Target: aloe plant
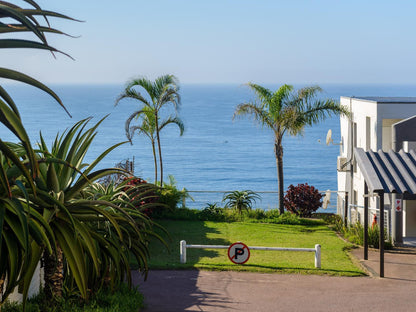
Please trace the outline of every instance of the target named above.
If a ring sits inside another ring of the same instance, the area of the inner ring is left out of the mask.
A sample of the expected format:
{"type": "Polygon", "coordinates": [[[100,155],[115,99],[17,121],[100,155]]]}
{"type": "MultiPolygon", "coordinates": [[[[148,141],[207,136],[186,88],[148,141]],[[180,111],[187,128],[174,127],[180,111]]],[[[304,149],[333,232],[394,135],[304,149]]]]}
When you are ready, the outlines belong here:
{"type": "Polygon", "coordinates": [[[225,202],[225,207],[237,210],[241,216],[243,210],[251,210],[253,205],[256,201],[261,199],[259,195],[256,193],[250,190],[246,190],[242,191],[236,191],[225,193],[223,198],[223,202],[225,202]]]}
{"type": "Polygon", "coordinates": [[[95,289],[100,286],[107,276],[112,287],[120,283],[126,278],[131,283],[130,256],[134,256],[142,272],[147,274],[148,240],[150,236],[158,237],[152,230],[153,223],[131,203],[131,195],[142,196],[141,200],[145,199],[146,193],[138,194],[124,189],[124,185],[99,189],[93,182],[107,175],[116,173],[127,174],[123,169],[111,168],[95,170],[100,161],[112,150],[125,142],[117,144],[107,149],[90,164],[84,163],[84,158],[96,135],[96,130],[103,120],[98,122],[90,128],[86,128],[91,119],[84,119],[62,134],[57,136],[50,150],[41,135],[40,146],[36,151],[39,155],[39,176],[36,181],[38,196],[29,191],[29,198],[32,204],[44,217],[53,231],[56,243],[52,254],[48,249],[44,254],[45,272],[45,293],[52,297],[61,296],[64,282],[64,272],[68,272],[65,278],[73,280],[83,298],[88,298],[88,289],[95,289]]]}
{"type": "MultiPolygon", "coordinates": [[[[6,143],[0,138],[0,232],[0,303],[6,299],[18,283],[22,283],[26,278],[26,272],[31,270],[33,264],[32,260],[39,250],[33,247],[40,246],[51,251],[51,229],[41,216],[28,204],[26,187],[30,189],[32,193],[36,194],[35,184],[33,179],[37,177],[39,172],[38,163],[30,141],[22,122],[17,105],[4,87],[0,84],[0,121],[20,142],[19,146],[6,143]]],[[[48,44],[46,37],[46,33],[64,34],[61,31],[51,28],[48,21],[48,17],[54,17],[66,19],[72,19],[56,12],[42,10],[36,2],[31,0],[24,0],[29,8],[22,8],[9,1],[0,1],[0,35],[6,34],[8,38],[0,38],[0,49],[22,49],[29,48],[40,49],[52,52],[61,52],[48,44]],[[31,33],[36,38],[31,40],[14,39],[14,35],[22,32],[31,33]],[[46,25],[42,25],[41,20],[45,20],[46,25]]],[[[21,72],[0,66],[0,78],[17,81],[39,88],[50,95],[63,107],[63,103],[53,91],[39,81],[21,72]]]]}

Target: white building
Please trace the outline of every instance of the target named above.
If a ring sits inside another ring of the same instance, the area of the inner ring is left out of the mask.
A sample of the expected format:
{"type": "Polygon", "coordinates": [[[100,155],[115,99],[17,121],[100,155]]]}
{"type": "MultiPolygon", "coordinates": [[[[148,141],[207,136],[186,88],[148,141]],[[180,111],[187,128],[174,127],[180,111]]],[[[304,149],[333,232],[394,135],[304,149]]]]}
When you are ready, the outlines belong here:
{"type": "MultiPolygon", "coordinates": [[[[396,127],[400,127],[404,120],[416,115],[416,97],[341,97],[340,104],[349,108],[352,114],[351,119],[341,116],[341,147],[338,159],[338,195],[337,208],[339,214],[344,215],[347,209],[347,217],[350,222],[363,221],[364,191],[364,179],[352,156],[354,147],[359,147],[367,151],[375,151],[382,150],[386,152],[392,149],[398,152],[402,147],[406,153],[416,146],[416,118],[406,125],[411,131],[406,132],[405,138],[401,137],[401,141],[396,144],[396,127]],[[346,203],[346,194],[348,194],[348,203],[346,203]]],[[[416,237],[416,200],[404,200],[402,205],[403,213],[399,215],[402,219],[403,229],[399,229],[403,237],[416,237]]],[[[386,224],[395,241],[401,244],[401,238],[396,229],[398,215],[391,208],[395,198],[392,194],[385,194],[386,224]]],[[[378,208],[378,201],[374,198],[369,199],[370,223],[378,208]]]]}

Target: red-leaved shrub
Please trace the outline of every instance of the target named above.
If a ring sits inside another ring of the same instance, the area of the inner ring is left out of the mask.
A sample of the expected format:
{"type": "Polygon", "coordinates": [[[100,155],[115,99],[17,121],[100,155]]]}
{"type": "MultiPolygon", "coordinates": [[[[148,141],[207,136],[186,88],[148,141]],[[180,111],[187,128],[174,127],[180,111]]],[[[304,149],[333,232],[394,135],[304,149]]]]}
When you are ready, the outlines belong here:
{"type": "Polygon", "coordinates": [[[130,196],[131,202],[136,208],[149,217],[151,217],[154,208],[155,208],[154,204],[158,202],[158,197],[156,194],[156,189],[154,185],[149,183],[145,180],[135,177],[126,177],[122,180],[127,181],[124,191],[130,196]]]}
{"type": "Polygon", "coordinates": [[[297,215],[301,217],[311,217],[312,213],[322,206],[321,198],[323,197],[316,188],[305,183],[306,184],[298,184],[297,186],[291,185],[289,186],[286,194],[284,200],[284,205],[286,210],[297,215]]]}

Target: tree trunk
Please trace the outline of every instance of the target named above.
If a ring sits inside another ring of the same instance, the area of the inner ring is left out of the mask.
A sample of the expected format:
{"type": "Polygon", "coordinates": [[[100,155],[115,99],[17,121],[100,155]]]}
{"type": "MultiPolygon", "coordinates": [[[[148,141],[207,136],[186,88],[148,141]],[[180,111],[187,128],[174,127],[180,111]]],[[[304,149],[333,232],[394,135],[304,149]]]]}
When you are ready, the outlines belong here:
{"type": "Polygon", "coordinates": [[[63,253],[61,248],[57,243],[56,250],[56,257],[55,254],[50,255],[45,251],[43,256],[44,262],[44,279],[45,283],[44,288],[46,298],[58,298],[62,297],[63,283],[63,253]]]}
{"type": "Polygon", "coordinates": [[[283,164],[283,148],[281,144],[282,143],[275,143],[275,151],[277,170],[278,184],[279,210],[280,214],[284,214],[284,185],[283,164]]]}
{"type": "Polygon", "coordinates": [[[152,142],[152,149],[154,160],[155,175],[155,179],[154,181],[156,186],[157,184],[157,159],[155,147],[155,143],[153,139],[152,138],[151,144],[152,142]]]}
{"type": "Polygon", "coordinates": [[[158,148],[159,157],[159,161],[160,167],[159,165],[160,171],[160,186],[163,187],[163,165],[162,158],[161,145],[159,132],[158,117],[157,113],[155,113],[155,117],[156,133],[158,148]]]}

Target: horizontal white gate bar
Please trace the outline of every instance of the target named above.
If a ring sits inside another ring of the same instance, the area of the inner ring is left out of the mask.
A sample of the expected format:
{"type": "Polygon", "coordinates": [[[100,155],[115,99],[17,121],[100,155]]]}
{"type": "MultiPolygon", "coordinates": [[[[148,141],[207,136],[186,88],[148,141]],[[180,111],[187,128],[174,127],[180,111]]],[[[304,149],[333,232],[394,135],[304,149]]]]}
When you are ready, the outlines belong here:
{"type": "MultiPolygon", "coordinates": [[[[312,252],[316,253],[315,254],[315,268],[321,268],[321,246],[317,243],[314,248],[298,248],[276,247],[267,247],[255,246],[247,247],[251,250],[282,251],[312,252]]],[[[186,248],[203,249],[227,249],[230,247],[227,245],[198,245],[186,244],[186,240],[180,240],[180,263],[186,263],[186,248]]]]}

